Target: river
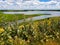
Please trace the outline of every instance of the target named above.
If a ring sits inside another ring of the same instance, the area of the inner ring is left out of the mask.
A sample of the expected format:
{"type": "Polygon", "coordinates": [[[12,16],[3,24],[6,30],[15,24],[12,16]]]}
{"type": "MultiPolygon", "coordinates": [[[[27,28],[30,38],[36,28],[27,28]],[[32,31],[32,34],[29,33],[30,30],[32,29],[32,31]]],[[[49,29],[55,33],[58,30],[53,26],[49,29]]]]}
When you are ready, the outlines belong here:
{"type": "MultiPolygon", "coordinates": [[[[29,14],[29,15],[32,14],[49,14],[51,15],[46,15],[38,16],[30,18],[27,18],[26,21],[30,21],[32,18],[32,21],[39,20],[52,17],[59,17],[60,15],[60,11],[27,11],[25,12],[3,12],[6,14],[26,14],[24,15],[29,14]]],[[[24,21],[24,19],[20,20],[16,21],[19,23],[25,22],[24,21]]]]}
{"type": "Polygon", "coordinates": [[[60,15],[60,11],[25,11],[21,12],[2,12],[5,14],[27,14],[25,15],[32,14],[47,14],[56,15],[60,15]]]}

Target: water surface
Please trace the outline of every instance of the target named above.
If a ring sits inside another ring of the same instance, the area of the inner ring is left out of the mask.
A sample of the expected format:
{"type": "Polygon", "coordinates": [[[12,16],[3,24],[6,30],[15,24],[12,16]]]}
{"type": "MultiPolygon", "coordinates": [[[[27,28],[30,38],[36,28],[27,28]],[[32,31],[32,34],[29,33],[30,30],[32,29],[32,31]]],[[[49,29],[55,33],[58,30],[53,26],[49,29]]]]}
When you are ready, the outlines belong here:
{"type": "MultiPolygon", "coordinates": [[[[30,14],[28,15],[33,14],[51,14],[49,15],[43,15],[30,18],[27,18],[26,21],[30,21],[32,18],[32,21],[39,20],[52,17],[59,17],[60,15],[60,11],[26,11],[22,12],[2,12],[5,14],[23,14],[27,15],[30,14]]],[[[19,23],[25,22],[24,21],[24,19],[20,20],[16,21],[19,23]]]]}
{"type": "Polygon", "coordinates": [[[2,13],[9,14],[27,14],[25,15],[32,14],[47,14],[56,15],[60,15],[60,11],[24,11],[22,12],[4,12],[2,13]]]}

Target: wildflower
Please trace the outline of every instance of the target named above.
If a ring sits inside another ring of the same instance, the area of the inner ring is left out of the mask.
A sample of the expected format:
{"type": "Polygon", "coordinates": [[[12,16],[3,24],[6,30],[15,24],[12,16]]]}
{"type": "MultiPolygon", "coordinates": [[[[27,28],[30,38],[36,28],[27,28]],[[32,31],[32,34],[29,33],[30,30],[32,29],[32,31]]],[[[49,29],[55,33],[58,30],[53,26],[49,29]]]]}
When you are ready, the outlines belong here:
{"type": "Polygon", "coordinates": [[[21,25],[20,27],[19,25],[19,28],[23,28],[24,26],[25,25],[21,25]]]}
{"type": "Polygon", "coordinates": [[[59,38],[59,36],[56,37],[59,38]]]}
{"type": "Polygon", "coordinates": [[[8,28],[9,29],[11,29],[10,25],[8,28]]]}
{"type": "Polygon", "coordinates": [[[43,43],[44,42],[42,38],[41,42],[43,43]]]}
{"type": "Polygon", "coordinates": [[[48,24],[49,25],[51,25],[51,21],[49,19],[48,24]]]}
{"type": "Polygon", "coordinates": [[[50,37],[53,37],[51,34],[50,37]]]}
{"type": "Polygon", "coordinates": [[[13,39],[8,39],[9,42],[13,42],[13,39]]]}
{"type": "Polygon", "coordinates": [[[0,28],[0,33],[4,32],[4,29],[2,28],[0,28]]]}
{"type": "Polygon", "coordinates": [[[47,38],[48,38],[47,34],[46,37],[47,38]]]}
{"type": "Polygon", "coordinates": [[[28,43],[31,41],[27,40],[28,43]]]}
{"type": "Polygon", "coordinates": [[[9,36],[7,37],[11,39],[13,37],[9,36]]]}
{"type": "Polygon", "coordinates": [[[46,41],[49,41],[47,38],[46,41]]]}
{"type": "Polygon", "coordinates": [[[59,32],[57,32],[57,35],[59,35],[59,32]]]}

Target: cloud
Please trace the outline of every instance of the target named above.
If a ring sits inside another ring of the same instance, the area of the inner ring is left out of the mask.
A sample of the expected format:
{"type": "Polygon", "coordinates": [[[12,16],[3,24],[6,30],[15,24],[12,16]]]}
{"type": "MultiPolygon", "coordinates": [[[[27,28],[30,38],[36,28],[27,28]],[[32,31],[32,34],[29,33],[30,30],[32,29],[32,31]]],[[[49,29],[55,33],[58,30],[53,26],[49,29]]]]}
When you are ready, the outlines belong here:
{"type": "Polygon", "coordinates": [[[54,1],[53,0],[49,2],[45,2],[35,1],[27,1],[23,3],[22,2],[22,7],[25,9],[59,9],[60,5],[58,3],[60,2],[54,1]]]}
{"type": "Polygon", "coordinates": [[[48,2],[42,2],[38,0],[34,0],[36,1],[32,0],[27,1],[17,0],[18,1],[11,0],[13,1],[9,0],[10,1],[5,0],[7,1],[0,1],[0,10],[3,9],[11,9],[12,11],[12,9],[16,10],[20,10],[23,9],[21,10],[26,9],[41,9],[39,10],[44,9],[60,9],[60,2],[53,0],[52,0],[48,2]]]}

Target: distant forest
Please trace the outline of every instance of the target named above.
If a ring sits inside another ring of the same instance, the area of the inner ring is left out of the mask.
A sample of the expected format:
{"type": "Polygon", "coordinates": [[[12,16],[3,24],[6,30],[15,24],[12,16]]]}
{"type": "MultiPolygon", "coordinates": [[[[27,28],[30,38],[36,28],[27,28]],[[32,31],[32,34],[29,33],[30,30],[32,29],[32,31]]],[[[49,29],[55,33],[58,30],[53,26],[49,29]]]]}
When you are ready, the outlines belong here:
{"type": "Polygon", "coordinates": [[[14,12],[25,11],[60,11],[60,10],[0,10],[0,12],[14,12]]]}

